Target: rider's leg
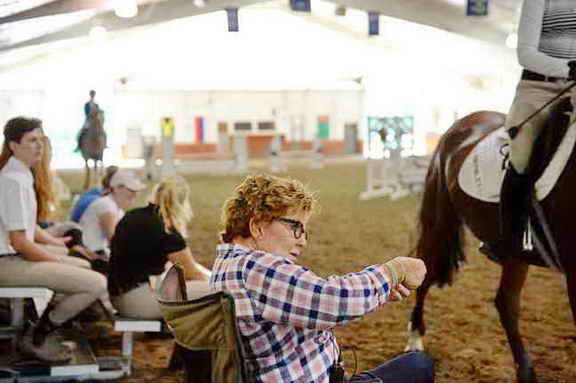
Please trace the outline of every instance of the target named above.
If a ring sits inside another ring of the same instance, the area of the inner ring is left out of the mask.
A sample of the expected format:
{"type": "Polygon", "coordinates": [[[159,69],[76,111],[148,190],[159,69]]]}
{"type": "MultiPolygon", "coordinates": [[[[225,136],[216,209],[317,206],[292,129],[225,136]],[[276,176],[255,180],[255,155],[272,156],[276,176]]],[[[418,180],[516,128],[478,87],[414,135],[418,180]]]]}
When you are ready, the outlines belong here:
{"type": "Polygon", "coordinates": [[[515,128],[562,89],[561,84],[529,81],[521,81],[518,87],[516,96],[506,122],[506,128],[510,136],[510,165],[505,174],[500,195],[500,239],[494,249],[500,257],[522,251],[522,236],[527,216],[526,207],[529,198],[532,181],[527,173],[534,143],[545,123],[549,109],[543,111],[535,116],[519,129],[515,128]]]}

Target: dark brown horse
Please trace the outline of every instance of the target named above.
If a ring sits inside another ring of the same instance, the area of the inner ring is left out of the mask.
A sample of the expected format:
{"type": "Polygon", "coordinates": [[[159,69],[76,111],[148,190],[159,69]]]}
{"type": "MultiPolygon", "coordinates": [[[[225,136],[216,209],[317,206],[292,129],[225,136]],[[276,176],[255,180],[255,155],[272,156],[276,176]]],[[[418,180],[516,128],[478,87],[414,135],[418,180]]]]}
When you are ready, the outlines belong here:
{"type": "Polygon", "coordinates": [[[94,175],[97,176],[99,169],[103,171],[103,153],[106,146],[107,137],[103,127],[104,119],[103,111],[96,109],[91,112],[91,113],[85,124],[83,130],[78,139],[78,147],[85,162],[85,175],[84,190],[89,189],[91,177],[88,161],[92,159],[93,163],[94,175]]]}
{"type": "MultiPolygon", "coordinates": [[[[423,349],[422,338],[425,332],[423,313],[425,299],[430,287],[435,284],[441,287],[452,283],[454,274],[465,259],[462,247],[463,225],[467,226],[477,238],[486,243],[494,243],[499,235],[498,225],[499,215],[497,203],[489,203],[472,198],[459,188],[458,174],[465,159],[476,145],[491,132],[503,125],[506,116],[500,113],[483,111],[474,113],[456,122],[443,136],[435,152],[428,171],[420,214],[420,236],[416,250],[417,256],[425,261],[428,271],[424,282],[417,292],[417,300],[411,318],[407,350],[423,349]]],[[[576,156],[573,152],[564,170],[550,194],[541,203],[556,243],[561,264],[566,276],[570,302],[574,319],[576,322],[576,257],[572,256],[576,248],[572,223],[576,213],[576,202],[573,197],[576,192],[576,156]]],[[[526,279],[529,266],[536,263],[533,259],[521,258],[517,255],[499,254],[507,256],[502,263],[502,273],[495,303],[503,327],[507,336],[517,368],[517,378],[520,383],[537,382],[531,358],[524,347],[519,330],[518,321],[520,306],[520,294],[526,279]]],[[[555,112],[536,144],[531,165],[535,178],[544,169],[568,124],[567,115],[555,112]]]]}

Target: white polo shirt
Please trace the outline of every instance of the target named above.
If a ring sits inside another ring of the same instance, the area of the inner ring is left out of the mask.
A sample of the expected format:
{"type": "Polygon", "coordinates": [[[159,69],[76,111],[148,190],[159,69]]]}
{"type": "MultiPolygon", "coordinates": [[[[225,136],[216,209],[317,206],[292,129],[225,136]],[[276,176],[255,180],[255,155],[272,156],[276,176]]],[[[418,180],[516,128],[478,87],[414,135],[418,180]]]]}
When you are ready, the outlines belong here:
{"type": "Polygon", "coordinates": [[[100,224],[100,216],[108,212],[112,213],[117,216],[119,221],[124,215],[124,210],[119,207],[113,199],[111,195],[107,195],[97,199],[91,203],[82,215],[79,223],[82,227],[83,231],[83,241],[85,246],[92,251],[100,251],[102,250],[109,254],[109,241],[105,232],[100,224]]]}
{"type": "Polygon", "coordinates": [[[25,231],[27,239],[33,242],[35,232],[37,216],[37,205],[36,196],[34,190],[34,180],[33,175],[30,169],[26,164],[12,156],[0,171],[0,254],[4,254],[17,253],[10,244],[9,236],[9,232],[16,231],[25,231]]]}

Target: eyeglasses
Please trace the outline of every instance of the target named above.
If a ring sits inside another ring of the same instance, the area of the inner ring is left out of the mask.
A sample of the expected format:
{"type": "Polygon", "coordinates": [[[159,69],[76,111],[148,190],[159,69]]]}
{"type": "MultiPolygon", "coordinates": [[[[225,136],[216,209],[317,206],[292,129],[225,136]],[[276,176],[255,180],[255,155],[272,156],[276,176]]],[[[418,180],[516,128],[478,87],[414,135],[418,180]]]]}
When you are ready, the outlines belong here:
{"type": "Polygon", "coordinates": [[[297,220],[292,219],[283,217],[278,217],[274,219],[280,222],[289,226],[289,227],[292,231],[294,235],[295,239],[299,239],[304,235],[306,240],[307,238],[308,240],[308,234],[304,227],[303,223],[297,220]]]}

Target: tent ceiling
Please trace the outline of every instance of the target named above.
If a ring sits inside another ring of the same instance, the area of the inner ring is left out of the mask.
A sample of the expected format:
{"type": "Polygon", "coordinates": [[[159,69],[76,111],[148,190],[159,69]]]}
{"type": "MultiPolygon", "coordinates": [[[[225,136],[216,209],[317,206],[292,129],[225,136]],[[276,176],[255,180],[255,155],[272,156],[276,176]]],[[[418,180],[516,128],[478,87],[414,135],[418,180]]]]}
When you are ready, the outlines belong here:
{"type": "MultiPolygon", "coordinates": [[[[87,35],[93,26],[99,24],[112,31],[153,24],[223,9],[229,7],[242,7],[266,0],[205,0],[206,6],[202,8],[195,6],[193,0],[138,0],[139,12],[136,17],[129,19],[122,19],[115,16],[112,8],[113,0],[0,0],[0,63],[3,63],[3,53],[12,52],[19,48],[57,42],[87,35]]],[[[490,0],[489,15],[484,17],[465,17],[466,0],[328,0],[336,4],[368,11],[377,11],[384,15],[395,17],[427,25],[499,45],[502,45],[508,33],[514,29],[521,0],[490,0]]]]}

